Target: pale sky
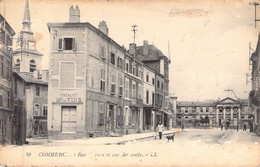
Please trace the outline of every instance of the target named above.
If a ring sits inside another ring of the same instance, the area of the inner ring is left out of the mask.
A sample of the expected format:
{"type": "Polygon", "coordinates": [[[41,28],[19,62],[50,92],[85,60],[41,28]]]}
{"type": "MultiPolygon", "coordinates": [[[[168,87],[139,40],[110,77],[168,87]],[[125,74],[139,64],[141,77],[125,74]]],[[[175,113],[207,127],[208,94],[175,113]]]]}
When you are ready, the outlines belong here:
{"type": "MultiPolygon", "coordinates": [[[[178,0],[172,1],[157,1],[143,0],[142,2],[136,1],[93,1],[80,0],[76,1],[66,0],[29,0],[32,24],[31,27],[37,40],[37,49],[44,54],[42,68],[48,69],[49,41],[49,33],[47,27],[47,22],[68,22],[69,16],[69,7],[72,5],[78,5],[81,13],[81,22],[88,22],[97,27],[99,22],[103,20],[107,23],[109,30],[109,36],[115,40],[119,45],[123,45],[128,48],[129,43],[133,42],[133,34],[130,27],[134,24],[138,25],[137,37],[136,41],[137,45],[142,45],[144,40],[148,40],[149,44],[153,44],[168,57],[168,40],[170,44],[170,53],[172,62],[170,66],[170,92],[175,94],[179,100],[195,100],[216,99],[222,95],[225,89],[233,89],[238,98],[247,98],[251,83],[247,86],[245,74],[250,72],[248,66],[249,51],[248,46],[250,41],[254,50],[256,48],[257,36],[260,26],[258,22],[258,29],[254,29],[254,6],[249,5],[249,1],[243,0],[232,1],[218,0],[191,0],[184,3],[178,0]]],[[[22,28],[22,22],[25,4],[25,0],[6,0],[5,7],[5,14],[6,18],[17,34],[22,28]]],[[[3,13],[4,3],[0,2],[1,13],[3,13]]],[[[258,7],[259,18],[260,18],[260,5],[258,7]]]]}

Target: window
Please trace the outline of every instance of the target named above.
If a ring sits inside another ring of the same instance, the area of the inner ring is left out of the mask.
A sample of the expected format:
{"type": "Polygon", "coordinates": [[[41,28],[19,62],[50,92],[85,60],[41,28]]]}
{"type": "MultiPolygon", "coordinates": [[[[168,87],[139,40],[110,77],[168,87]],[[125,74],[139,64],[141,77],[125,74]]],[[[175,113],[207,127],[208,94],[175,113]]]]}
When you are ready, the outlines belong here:
{"type": "Polygon", "coordinates": [[[163,82],[161,82],[161,89],[163,89],[163,82]]]}
{"type": "Polygon", "coordinates": [[[60,75],[60,87],[63,88],[74,88],[75,86],[75,63],[73,62],[61,62],[60,75]]]}
{"type": "Polygon", "coordinates": [[[0,57],[0,75],[4,75],[4,58],[1,54],[0,57]]]}
{"type": "Polygon", "coordinates": [[[104,46],[100,46],[99,50],[99,54],[102,59],[105,59],[105,47],[104,46]]]}
{"type": "Polygon", "coordinates": [[[133,80],[132,87],[132,98],[136,98],[136,84],[133,80]]]}
{"type": "Polygon", "coordinates": [[[194,106],[192,109],[192,112],[196,112],[196,108],[194,106]]]}
{"type": "Polygon", "coordinates": [[[146,76],[146,82],[149,82],[149,73],[147,73],[146,76]]]}
{"type": "Polygon", "coordinates": [[[115,64],[115,54],[113,53],[111,53],[110,61],[114,66],[115,64]]]}
{"type": "Polygon", "coordinates": [[[142,70],[139,66],[138,71],[138,77],[141,78],[142,78],[142,70]]]}
{"type": "Polygon", "coordinates": [[[152,96],[152,105],[154,105],[154,101],[155,95],[153,91],[152,96]]]}
{"type": "Polygon", "coordinates": [[[146,94],[146,104],[149,104],[149,91],[147,89],[146,94]]]}
{"type": "Polygon", "coordinates": [[[119,93],[118,93],[120,97],[123,95],[123,77],[121,76],[120,75],[118,79],[119,81],[119,93]]]}
{"type": "Polygon", "coordinates": [[[127,78],[125,78],[125,97],[128,98],[129,98],[129,79],[127,78]]]}
{"type": "Polygon", "coordinates": [[[100,87],[101,91],[105,91],[105,70],[103,69],[101,69],[101,82],[100,87]]]}
{"type": "Polygon", "coordinates": [[[159,90],[160,86],[160,81],[157,81],[157,87],[159,90]]]}
{"type": "Polygon", "coordinates": [[[126,71],[129,72],[129,60],[126,59],[126,71]]]}
{"type": "Polygon", "coordinates": [[[36,69],[36,67],[35,60],[30,60],[30,72],[34,72],[36,69]]]}
{"type": "Polygon", "coordinates": [[[38,86],[36,86],[36,96],[40,96],[40,87],[38,86]]]}
{"type": "Polygon", "coordinates": [[[185,108],[185,113],[188,113],[188,108],[185,108]]]}
{"type": "Polygon", "coordinates": [[[40,105],[38,104],[34,104],[34,116],[40,116],[40,105]]]}
{"type": "Polygon", "coordinates": [[[3,106],[3,95],[0,95],[0,106],[3,106]]]}
{"type": "Polygon", "coordinates": [[[7,108],[11,107],[10,106],[10,91],[7,91],[7,108]]]}
{"type": "Polygon", "coordinates": [[[18,84],[17,86],[18,82],[17,84],[17,78],[15,76],[14,81],[14,93],[17,94],[17,88],[18,84]]]}
{"type": "Polygon", "coordinates": [[[5,46],[5,37],[6,35],[4,30],[2,29],[0,33],[0,40],[5,46]]]}
{"type": "Polygon", "coordinates": [[[20,69],[20,59],[16,59],[15,66],[14,64],[14,69],[20,69]]]}
{"type": "Polygon", "coordinates": [[[156,79],[152,78],[152,84],[155,85],[155,80],[156,79]]]}
{"type": "Polygon", "coordinates": [[[115,94],[115,90],[116,84],[115,85],[116,79],[115,74],[112,74],[111,77],[111,94],[115,94]]]}
{"type": "Polygon", "coordinates": [[[75,38],[73,37],[62,37],[64,38],[59,38],[58,50],[75,50],[75,38]]]}
{"type": "Polygon", "coordinates": [[[138,98],[141,99],[142,99],[142,86],[140,82],[138,85],[138,98]]]}
{"type": "Polygon", "coordinates": [[[135,75],[136,75],[135,66],[134,64],[132,67],[132,74],[135,75]]]}
{"type": "Polygon", "coordinates": [[[7,60],[7,69],[6,67],[7,71],[7,75],[6,76],[9,81],[10,77],[10,69],[11,65],[10,60],[7,60]]]}
{"type": "Polygon", "coordinates": [[[43,107],[42,112],[43,116],[47,116],[48,110],[47,105],[43,105],[43,107]]]}
{"type": "Polygon", "coordinates": [[[99,103],[98,119],[98,124],[101,125],[105,124],[104,123],[104,118],[105,104],[103,103],[99,103]]]}

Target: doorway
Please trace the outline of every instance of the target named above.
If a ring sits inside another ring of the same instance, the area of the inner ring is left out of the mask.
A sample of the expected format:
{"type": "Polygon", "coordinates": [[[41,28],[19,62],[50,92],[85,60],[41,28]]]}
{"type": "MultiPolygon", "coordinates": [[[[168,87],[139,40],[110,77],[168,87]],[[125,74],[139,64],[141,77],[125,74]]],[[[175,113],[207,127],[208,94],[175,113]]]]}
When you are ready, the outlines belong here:
{"type": "Polygon", "coordinates": [[[62,109],[62,124],[61,131],[67,133],[65,132],[70,133],[72,133],[70,132],[76,133],[77,125],[77,113],[76,106],[63,106],[62,109]]]}

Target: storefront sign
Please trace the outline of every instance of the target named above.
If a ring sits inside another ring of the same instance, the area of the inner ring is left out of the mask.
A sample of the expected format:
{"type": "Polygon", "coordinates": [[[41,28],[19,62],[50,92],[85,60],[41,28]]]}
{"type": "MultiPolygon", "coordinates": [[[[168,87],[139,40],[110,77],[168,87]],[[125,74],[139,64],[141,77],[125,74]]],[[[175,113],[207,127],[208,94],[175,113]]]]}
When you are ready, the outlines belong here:
{"type": "Polygon", "coordinates": [[[76,93],[62,93],[60,97],[58,98],[56,98],[56,102],[59,103],[82,103],[82,99],[79,97],[78,96],[76,93]]]}

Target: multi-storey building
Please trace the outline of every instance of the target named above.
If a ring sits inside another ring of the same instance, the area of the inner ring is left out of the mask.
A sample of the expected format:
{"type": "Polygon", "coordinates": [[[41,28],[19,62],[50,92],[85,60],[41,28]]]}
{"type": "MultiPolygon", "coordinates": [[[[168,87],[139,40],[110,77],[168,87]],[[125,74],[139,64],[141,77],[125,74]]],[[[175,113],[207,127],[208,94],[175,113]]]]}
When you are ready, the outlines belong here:
{"type": "Polygon", "coordinates": [[[71,6],[70,11],[69,22],[63,23],[48,23],[48,27],[50,32],[50,42],[51,46],[50,53],[50,79],[48,92],[49,94],[48,104],[49,108],[48,121],[48,131],[49,137],[54,138],[94,136],[101,136],[109,134],[111,132],[123,133],[124,127],[124,98],[125,94],[124,89],[125,78],[124,69],[125,49],[119,45],[108,36],[108,29],[106,24],[103,20],[97,28],[87,22],[80,22],[80,11],[78,7],[71,6]]]}
{"type": "Polygon", "coordinates": [[[260,135],[260,88],[259,81],[260,77],[259,73],[260,65],[260,33],[258,36],[258,40],[257,45],[255,50],[252,54],[250,58],[250,60],[252,63],[252,79],[251,77],[252,83],[252,90],[250,91],[249,98],[249,104],[250,110],[252,110],[254,114],[254,122],[253,120],[254,131],[256,131],[257,135],[260,135]]]}
{"type": "Polygon", "coordinates": [[[26,137],[32,137],[47,136],[47,116],[48,108],[47,110],[48,86],[48,70],[41,71],[41,60],[43,55],[37,50],[35,40],[33,34],[31,30],[31,24],[29,4],[27,0],[25,6],[23,21],[23,28],[19,35],[17,42],[19,46],[14,52],[13,61],[13,87],[14,109],[15,116],[16,122],[15,130],[16,138],[18,138],[20,144],[25,143],[26,137]]]}
{"type": "Polygon", "coordinates": [[[177,125],[181,126],[182,125],[193,127],[207,124],[210,127],[218,127],[222,124],[230,128],[242,128],[244,124],[247,124],[247,127],[249,127],[252,120],[252,114],[248,108],[248,103],[247,99],[238,99],[232,90],[225,90],[224,95],[221,99],[215,101],[211,100],[202,102],[185,102],[185,101],[177,103],[177,125]]]}
{"type": "Polygon", "coordinates": [[[125,107],[125,116],[124,114],[125,120],[125,132],[128,133],[134,133],[139,132],[144,129],[143,128],[143,75],[143,69],[142,62],[141,62],[135,57],[136,45],[134,44],[130,44],[129,47],[129,51],[125,53],[125,99],[124,103],[125,107]]]}
{"type": "Polygon", "coordinates": [[[148,44],[148,41],[144,41],[143,46],[138,46],[136,50],[137,56],[138,59],[144,63],[144,66],[147,66],[155,71],[155,94],[154,105],[152,113],[153,125],[153,129],[154,127],[155,129],[159,122],[161,122],[165,127],[169,127],[169,122],[172,122],[172,111],[171,113],[168,107],[169,105],[169,68],[170,60],[158,49],[154,46],[148,44]]]}
{"type": "Polygon", "coordinates": [[[12,95],[12,49],[13,37],[15,34],[14,30],[12,28],[2,15],[0,13],[0,24],[1,22],[0,29],[0,144],[10,144],[14,141],[12,131],[13,118],[12,95]]]}
{"type": "Polygon", "coordinates": [[[144,107],[143,112],[144,112],[143,116],[144,116],[143,122],[144,126],[144,130],[151,130],[155,129],[155,125],[152,118],[153,118],[154,113],[153,108],[155,105],[155,71],[149,67],[147,66],[143,66],[144,72],[143,70],[144,75],[143,80],[143,95],[144,99],[143,101],[144,107]]]}

